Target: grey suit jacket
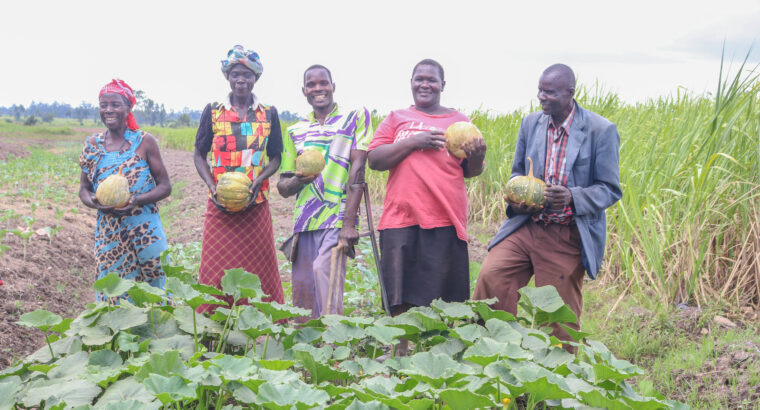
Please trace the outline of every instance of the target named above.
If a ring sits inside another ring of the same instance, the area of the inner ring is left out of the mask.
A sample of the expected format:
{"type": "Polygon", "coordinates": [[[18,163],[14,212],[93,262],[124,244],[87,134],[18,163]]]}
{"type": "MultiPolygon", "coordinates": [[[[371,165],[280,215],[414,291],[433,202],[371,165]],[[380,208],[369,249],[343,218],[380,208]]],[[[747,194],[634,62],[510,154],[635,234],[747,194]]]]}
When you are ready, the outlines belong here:
{"type": "MultiPolygon", "coordinates": [[[[619,184],[619,150],[620,138],[615,125],[606,119],[590,111],[583,109],[576,102],[576,112],[568,134],[566,153],[567,186],[572,193],[574,217],[580,234],[583,263],[587,273],[591,278],[595,278],[603,259],[606,236],[606,217],[605,210],[621,198],[622,193],[619,184]]],[[[541,112],[535,112],[525,117],[521,122],[511,176],[527,175],[529,164],[526,157],[531,157],[534,163],[534,176],[543,180],[547,149],[546,142],[549,117],[541,112]]],[[[517,214],[508,206],[507,211],[508,218],[502,225],[489,246],[489,250],[529,220],[530,214],[517,214]]]]}

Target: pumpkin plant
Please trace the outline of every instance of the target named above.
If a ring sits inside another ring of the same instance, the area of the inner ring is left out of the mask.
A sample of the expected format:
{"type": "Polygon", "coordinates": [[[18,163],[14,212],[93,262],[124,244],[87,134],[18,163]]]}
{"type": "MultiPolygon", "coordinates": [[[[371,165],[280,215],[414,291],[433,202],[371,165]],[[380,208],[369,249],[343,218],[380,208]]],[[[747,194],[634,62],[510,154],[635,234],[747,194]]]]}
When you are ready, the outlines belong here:
{"type": "Polygon", "coordinates": [[[129,295],[117,305],[104,302],[90,303],[78,317],[64,326],[57,316],[41,312],[22,316],[23,321],[46,332],[56,330],[63,335],[13,367],[0,371],[0,406],[15,408],[231,408],[243,407],[277,409],[325,407],[337,409],[356,408],[438,409],[447,408],[510,408],[518,397],[531,408],[541,405],[559,408],[682,408],[681,404],[638,391],[625,381],[644,372],[639,368],[615,357],[601,343],[591,340],[557,341],[544,327],[553,321],[573,321],[553,287],[523,291],[519,316],[489,309],[494,300],[453,303],[436,300],[428,307],[416,307],[397,317],[323,316],[293,328],[286,319],[310,314],[307,310],[265,301],[257,276],[235,268],[222,277],[222,290],[179,279],[189,276],[170,269],[166,292],[110,275],[96,282],[95,289],[112,298],[129,295]],[[246,304],[220,307],[211,315],[194,313],[199,304],[218,301],[219,293],[246,304]],[[378,362],[378,353],[390,352],[401,336],[413,342],[415,351],[409,356],[392,356],[378,362]],[[557,346],[560,342],[579,347],[579,353],[574,355],[557,346]]]}

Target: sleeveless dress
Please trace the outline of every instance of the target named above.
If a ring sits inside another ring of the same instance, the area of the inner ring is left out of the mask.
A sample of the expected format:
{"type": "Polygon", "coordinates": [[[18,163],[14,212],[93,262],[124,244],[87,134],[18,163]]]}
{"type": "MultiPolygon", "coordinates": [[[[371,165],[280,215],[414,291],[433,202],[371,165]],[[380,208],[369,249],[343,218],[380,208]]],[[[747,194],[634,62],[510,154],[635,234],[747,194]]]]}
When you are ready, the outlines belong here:
{"type": "MultiPolygon", "coordinates": [[[[95,241],[94,251],[96,263],[96,280],[112,272],[118,273],[122,278],[146,282],[155,287],[164,288],[165,278],[160,261],[161,254],[168,246],[156,203],[150,203],[133,209],[129,215],[117,216],[98,211],[96,227],[94,231],[95,241]]],[[[156,186],[147,162],[136,151],[144,139],[145,132],[138,130],[134,131],[126,130],[125,137],[128,146],[119,151],[106,151],[103,133],[96,134],[94,146],[87,140],[80,158],[80,166],[91,182],[94,190],[109,176],[119,173],[119,169],[123,166],[122,173],[128,180],[131,194],[137,195],[150,191],[156,186]]],[[[105,300],[104,294],[97,294],[97,300],[105,300]]]]}

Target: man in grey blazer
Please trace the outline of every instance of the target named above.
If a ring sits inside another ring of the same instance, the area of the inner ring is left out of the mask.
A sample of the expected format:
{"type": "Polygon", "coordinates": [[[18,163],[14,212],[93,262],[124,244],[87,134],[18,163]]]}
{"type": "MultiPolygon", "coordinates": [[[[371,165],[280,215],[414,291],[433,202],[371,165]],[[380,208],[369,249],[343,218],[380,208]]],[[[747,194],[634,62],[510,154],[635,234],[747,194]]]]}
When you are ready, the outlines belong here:
{"type": "MultiPolygon", "coordinates": [[[[507,219],[502,225],[491,243],[476,284],[473,299],[499,298],[494,308],[516,313],[519,289],[527,285],[533,275],[537,286],[553,285],[580,320],[582,305],[582,287],[584,270],[593,280],[601,265],[605,248],[606,228],[605,209],[614,204],[622,195],[619,183],[619,135],[615,125],[606,119],[579,106],[574,99],[575,76],[567,65],[555,64],[545,70],[539,80],[538,98],[543,111],[530,114],[523,119],[520,127],[512,170],[512,177],[528,174],[528,157],[534,162],[534,176],[546,182],[545,195],[547,201],[544,207],[533,207],[507,200],[507,219]]],[[[567,331],[556,325],[554,335],[563,340],[570,340],[567,331]]],[[[579,329],[579,324],[568,324],[572,328],[579,329]]]]}

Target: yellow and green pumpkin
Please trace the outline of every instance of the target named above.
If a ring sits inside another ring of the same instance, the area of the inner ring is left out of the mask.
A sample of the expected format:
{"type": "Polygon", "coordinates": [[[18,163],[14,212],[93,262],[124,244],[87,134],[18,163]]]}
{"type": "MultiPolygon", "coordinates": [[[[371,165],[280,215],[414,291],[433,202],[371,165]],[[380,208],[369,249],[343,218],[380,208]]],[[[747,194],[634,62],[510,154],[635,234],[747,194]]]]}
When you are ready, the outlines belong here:
{"type": "Polygon", "coordinates": [[[516,176],[509,181],[506,186],[506,195],[513,203],[521,203],[524,201],[526,206],[542,206],[547,202],[544,196],[545,182],[533,176],[533,163],[529,156],[527,159],[530,165],[528,174],[523,176],[516,176]]]}
{"type": "Polygon", "coordinates": [[[107,177],[104,181],[99,184],[95,194],[98,202],[99,203],[105,206],[120,208],[128,204],[130,198],[129,183],[127,179],[122,173],[123,169],[123,165],[121,165],[117,174],[113,174],[107,177]]]}
{"type": "Polygon", "coordinates": [[[310,150],[305,150],[296,158],[295,163],[296,172],[300,172],[303,176],[314,176],[320,174],[325,166],[325,160],[323,154],[317,150],[309,149],[310,150]]]}
{"type": "Polygon", "coordinates": [[[245,173],[233,171],[224,173],[219,176],[216,189],[216,198],[219,203],[231,212],[237,212],[244,209],[249,204],[251,197],[249,190],[252,184],[250,179],[245,173]]]}
{"type": "Polygon", "coordinates": [[[483,139],[482,135],[478,128],[472,123],[465,121],[461,121],[451,124],[446,130],[444,135],[446,139],[445,146],[456,158],[466,158],[466,153],[463,148],[464,144],[475,139],[483,139]]]}

